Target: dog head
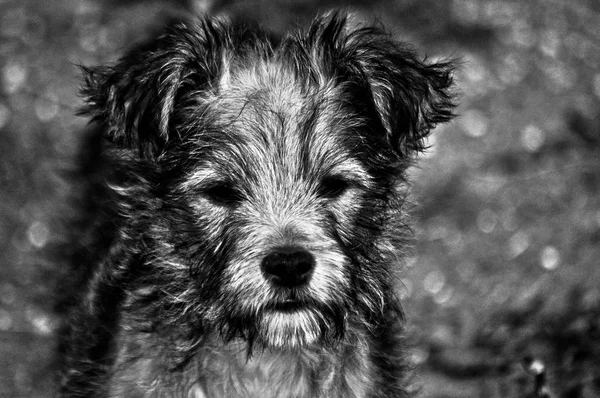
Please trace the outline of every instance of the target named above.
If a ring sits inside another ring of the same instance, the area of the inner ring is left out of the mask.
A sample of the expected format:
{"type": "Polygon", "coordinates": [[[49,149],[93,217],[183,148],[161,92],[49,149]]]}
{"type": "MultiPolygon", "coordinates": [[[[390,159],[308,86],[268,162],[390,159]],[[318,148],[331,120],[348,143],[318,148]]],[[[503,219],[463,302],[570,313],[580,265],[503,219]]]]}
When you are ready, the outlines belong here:
{"type": "Polygon", "coordinates": [[[127,177],[119,186],[123,233],[143,255],[126,289],[145,314],[160,310],[162,326],[169,324],[189,339],[200,331],[218,330],[224,338],[240,337],[270,347],[291,348],[338,340],[355,324],[376,331],[394,304],[390,270],[406,242],[407,228],[403,209],[406,187],[404,173],[432,127],[452,118],[452,63],[426,63],[405,45],[395,42],[380,29],[351,24],[346,17],[334,14],[316,19],[307,30],[288,35],[275,46],[266,34],[210,20],[178,26],[146,47],[135,49],[113,66],[87,69],[83,93],[88,103],[83,112],[106,127],[106,135],[127,177]]]}

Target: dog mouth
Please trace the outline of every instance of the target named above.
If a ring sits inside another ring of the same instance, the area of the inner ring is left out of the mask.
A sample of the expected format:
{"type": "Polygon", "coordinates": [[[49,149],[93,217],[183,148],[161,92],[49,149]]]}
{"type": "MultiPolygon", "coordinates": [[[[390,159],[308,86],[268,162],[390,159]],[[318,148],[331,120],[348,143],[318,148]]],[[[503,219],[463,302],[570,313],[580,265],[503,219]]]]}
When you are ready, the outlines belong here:
{"type": "Polygon", "coordinates": [[[296,312],[302,309],[306,308],[306,304],[298,300],[294,299],[286,299],[285,301],[272,303],[268,308],[270,311],[287,313],[291,313],[296,312]]]}
{"type": "Polygon", "coordinates": [[[280,348],[306,347],[322,339],[323,341],[341,336],[341,332],[345,326],[343,314],[335,311],[336,307],[320,303],[312,297],[299,293],[272,298],[262,309],[258,323],[259,331],[267,345],[280,348]]]}
{"type": "Polygon", "coordinates": [[[305,311],[311,308],[310,303],[297,297],[296,295],[290,295],[289,297],[277,299],[273,300],[266,304],[264,308],[266,312],[275,313],[291,314],[296,313],[300,311],[305,311]]]}

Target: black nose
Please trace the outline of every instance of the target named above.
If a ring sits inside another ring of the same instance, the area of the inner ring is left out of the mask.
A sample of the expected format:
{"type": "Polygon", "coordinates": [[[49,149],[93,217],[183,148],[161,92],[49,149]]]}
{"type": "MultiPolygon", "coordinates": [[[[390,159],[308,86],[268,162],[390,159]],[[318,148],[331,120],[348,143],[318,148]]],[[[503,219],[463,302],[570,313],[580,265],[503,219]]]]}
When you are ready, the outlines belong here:
{"type": "Polygon", "coordinates": [[[292,287],[301,285],[307,282],[310,278],[314,265],[314,258],[311,253],[306,250],[296,247],[280,247],[265,256],[261,264],[262,270],[266,278],[278,285],[286,287],[292,287]]]}

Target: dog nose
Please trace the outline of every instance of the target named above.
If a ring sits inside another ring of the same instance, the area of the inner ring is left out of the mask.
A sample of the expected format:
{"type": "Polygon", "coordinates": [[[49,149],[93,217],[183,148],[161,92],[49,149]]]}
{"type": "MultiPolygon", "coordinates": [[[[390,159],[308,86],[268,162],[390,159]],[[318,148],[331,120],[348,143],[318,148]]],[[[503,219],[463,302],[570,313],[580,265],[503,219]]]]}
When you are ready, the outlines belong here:
{"type": "Polygon", "coordinates": [[[310,278],[315,263],[313,255],[305,249],[294,247],[282,247],[274,250],[263,258],[261,266],[263,272],[266,278],[276,284],[285,287],[292,287],[301,285],[307,282],[310,278]]]}

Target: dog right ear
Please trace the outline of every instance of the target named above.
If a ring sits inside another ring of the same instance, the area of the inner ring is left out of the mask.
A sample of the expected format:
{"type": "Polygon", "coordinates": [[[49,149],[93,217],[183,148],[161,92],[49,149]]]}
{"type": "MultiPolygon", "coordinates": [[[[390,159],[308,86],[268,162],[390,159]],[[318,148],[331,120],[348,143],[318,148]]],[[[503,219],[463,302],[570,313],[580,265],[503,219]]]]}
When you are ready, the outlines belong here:
{"type": "Polygon", "coordinates": [[[169,140],[180,139],[172,122],[174,111],[192,100],[190,93],[209,88],[210,83],[221,72],[227,36],[224,32],[228,27],[222,22],[205,19],[199,22],[199,26],[191,29],[182,24],[175,26],[166,34],[132,50],[112,66],[103,66],[92,68],[83,68],[84,82],[81,92],[86,104],[78,114],[89,116],[105,127],[109,140],[121,147],[137,151],[140,157],[150,159],[158,157],[169,140]]]}
{"type": "Polygon", "coordinates": [[[314,76],[323,76],[338,83],[343,82],[365,90],[360,94],[361,100],[366,101],[366,109],[372,109],[383,127],[381,135],[393,151],[403,158],[409,158],[426,147],[425,138],[437,124],[446,122],[454,118],[455,99],[453,77],[454,63],[450,61],[433,63],[421,58],[406,44],[395,40],[392,36],[377,26],[366,25],[359,20],[355,20],[344,14],[332,13],[316,19],[310,27],[308,39],[309,54],[314,59],[309,64],[318,66],[311,71],[314,76]]]}

